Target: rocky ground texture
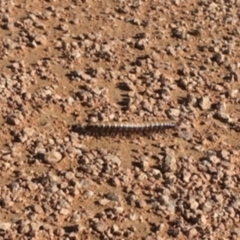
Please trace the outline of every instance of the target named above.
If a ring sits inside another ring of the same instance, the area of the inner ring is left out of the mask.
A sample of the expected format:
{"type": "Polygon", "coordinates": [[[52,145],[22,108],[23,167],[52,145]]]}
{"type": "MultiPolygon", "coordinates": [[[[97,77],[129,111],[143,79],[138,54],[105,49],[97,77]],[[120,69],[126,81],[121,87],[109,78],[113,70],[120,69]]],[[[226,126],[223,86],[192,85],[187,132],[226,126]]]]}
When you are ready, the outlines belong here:
{"type": "Polygon", "coordinates": [[[240,239],[240,78],[240,0],[171,0],[167,1],[155,0],[98,0],[61,0],[2,0],[0,4],[0,186],[0,239],[146,239],[240,239]],[[177,127],[159,133],[151,132],[129,134],[125,133],[87,136],[72,130],[72,125],[81,123],[142,123],[181,120],[177,127]]]}

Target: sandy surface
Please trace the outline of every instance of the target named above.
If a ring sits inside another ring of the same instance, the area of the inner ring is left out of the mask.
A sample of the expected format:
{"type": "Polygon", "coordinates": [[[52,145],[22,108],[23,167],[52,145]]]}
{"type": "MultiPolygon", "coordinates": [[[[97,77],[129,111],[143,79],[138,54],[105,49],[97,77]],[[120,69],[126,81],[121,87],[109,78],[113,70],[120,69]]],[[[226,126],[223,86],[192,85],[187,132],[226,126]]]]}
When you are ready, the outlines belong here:
{"type": "Polygon", "coordinates": [[[183,1],[179,0],[165,1],[146,0],[126,1],[109,0],[103,1],[79,0],[65,1],[9,0],[0,3],[0,163],[0,239],[196,239],[240,239],[240,97],[239,89],[240,59],[240,31],[238,25],[240,21],[240,1],[183,1]],[[168,123],[176,122],[176,127],[161,130],[155,125],[163,122],[168,123]],[[95,124],[93,128],[87,127],[81,132],[74,126],[90,126],[86,124],[95,124]],[[154,127],[150,127],[149,123],[155,123],[154,127]]]}

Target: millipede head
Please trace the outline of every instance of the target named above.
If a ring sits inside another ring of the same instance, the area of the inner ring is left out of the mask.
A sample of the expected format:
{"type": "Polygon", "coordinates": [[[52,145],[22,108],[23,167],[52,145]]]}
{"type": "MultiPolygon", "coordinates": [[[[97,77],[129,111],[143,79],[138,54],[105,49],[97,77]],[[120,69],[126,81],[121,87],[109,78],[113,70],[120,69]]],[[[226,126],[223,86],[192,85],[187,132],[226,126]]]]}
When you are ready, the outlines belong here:
{"type": "Polygon", "coordinates": [[[80,134],[85,134],[86,132],[86,124],[75,124],[71,126],[71,131],[76,132],[80,134]]]}

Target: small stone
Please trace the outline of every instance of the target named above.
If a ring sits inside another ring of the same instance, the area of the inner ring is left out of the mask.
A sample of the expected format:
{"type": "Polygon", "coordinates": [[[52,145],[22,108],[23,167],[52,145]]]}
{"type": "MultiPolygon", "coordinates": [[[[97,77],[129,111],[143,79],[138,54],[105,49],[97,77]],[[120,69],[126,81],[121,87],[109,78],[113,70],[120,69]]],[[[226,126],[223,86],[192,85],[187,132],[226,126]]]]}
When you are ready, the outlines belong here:
{"type": "Polygon", "coordinates": [[[25,127],[23,130],[23,133],[27,135],[28,137],[32,137],[35,132],[35,130],[34,129],[29,127],[25,127]]]}
{"type": "Polygon", "coordinates": [[[65,232],[64,229],[60,228],[58,228],[54,230],[54,234],[59,237],[62,236],[62,238],[65,232]]]}
{"type": "Polygon", "coordinates": [[[236,227],[238,226],[234,227],[231,229],[231,234],[236,236],[235,240],[236,239],[239,239],[240,237],[240,227],[236,227]]]}
{"type": "Polygon", "coordinates": [[[56,163],[60,161],[61,161],[62,157],[62,154],[60,152],[56,151],[50,151],[52,152],[47,152],[44,156],[44,160],[49,163],[51,164],[52,163],[56,163]]]}
{"type": "Polygon", "coordinates": [[[227,160],[228,160],[230,155],[229,151],[225,150],[221,150],[219,154],[222,159],[227,160]]]}
{"type": "Polygon", "coordinates": [[[104,198],[98,201],[98,203],[99,205],[104,206],[108,204],[109,202],[109,200],[105,198],[104,198]]]}
{"type": "Polygon", "coordinates": [[[43,35],[37,35],[34,39],[37,44],[43,45],[47,43],[47,37],[43,35]]]}
{"type": "Polygon", "coordinates": [[[68,97],[67,101],[68,105],[72,105],[75,101],[73,97],[68,97]]]}
{"type": "Polygon", "coordinates": [[[152,171],[153,176],[155,177],[159,177],[161,175],[161,171],[155,168],[153,168],[152,171]]]}
{"type": "Polygon", "coordinates": [[[106,194],[106,198],[112,201],[119,201],[119,199],[118,195],[114,192],[110,192],[106,194]]]}
{"type": "Polygon", "coordinates": [[[137,214],[135,213],[130,213],[129,216],[128,216],[131,221],[135,221],[139,218],[137,214]]]}
{"type": "Polygon", "coordinates": [[[216,142],[219,138],[219,136],[218,135],[211,132],[210,131],[207,137],[208,140],[212,142],[216,142]]]}
{"type": "Polygon", "coordinates": [[[140,208],[146,208],[147,204],[145,200],[138,200],[137,202],[137,206],[140,208]]]}
{"type": "Polygon", "coordinates": [[[225,58],[225,57],[222,53],[218,52],[219,53],[214,53],[211,59],[212,61],[217,63],[220,64],[224,62],[225,58]]]}
{"type": "Polygon", "coordinates": [[[19,125],[20,124],[20,120],[14,116],[10,116],[8,117],[6,122],[10,125],[19,125]]]}
{"type": "Polygon", "coordinates": [[[66,24],[60,24],[59,27],[59,29],[65,32],[67,32],[69,30],[69,26],[66,24]]]}
{"type": "Polygon", "coordinates": [[[184,27],[174,27],[172,30],[172,36],[180,39],[187,39],[188,37],[188,33],[186,28],[184,27]]]}
{"type": "Polygon", "coordinates": [[[176,52],[174,48],[175,47],[169,46],[166,48],[166,53],[169,55],[176,56],[176,52]]]}
{"type": "Polygon", "coordinates": [[[98,232],[100,233],[104,232],[107,228],[107,225],[101,222],[97,222],[99,223],[95,223],[93,226],[93,229],[98,232]]]}
{"type": "Polygon", "coordinates": [[[180,4],[180,0],[175,0],[173,1],[176,6],[179,6],[180,4]]]}
{"type": "Polygon", "coordinates": [[[0,230],[7,231],[9,231],[11,228],[12,224],[9,222],[1,222],[0,225],[0,230]]]}
{"type": "Polygon", "coordinates": [[[30,225],[31,232],[34,232],[38,231],[41,225],[39,222],[31,222],[30,225]]]}
{"type": "Polygon", "coordinates": [[[89,198],[93,197],[95,193],[94,192],[90,190],[86,190],[84,193],[84,197],[85,195],[88,199],[89,198]]]}
{"type": "Polygon", "coordinates": [[[141,167],[141,168],[143,171],[147,171],[149,168],[149,162],[147,158],[142,158],[140,163],[141,167]]]}
{"type": "Polygon", "coordinates": [[[207,220],[206,216],[202,214],[200,218],[200,220],[201,224],[206,225],[207,224],[207,220]]]}
{"type": "Polygon", "coordinates": [[[191,173],[188,171],[184,171],[183,174],[183,180],[186,184],[187,183],[189,182],[191,177],[191,173]]]}
{"type": "Polygon", "coordinates": [[[229,115],[229,114],[226,113],[220,110],[221,111],[219,111],[213,116],[217,119],[218,119],[223,122],[226,123],[231,121],[231,119],[229,115]]]}
{"type": "Polygon", "coordinates": [[[232,89],[230,90],[229,90],[228,94],[230,98],[236,98],[238,93],[239,93],[239,90],[237,89],[232,89]]]}
{"type": "Polygon", "coordinates": [[[209,201],[208,201],[204,203],[203,206],[203,211],[208,212],[210,212],[212,210],[213,206],[211,202],[209,201]]]}
{"type": "Polygon", "coordinates": [[[230,75],[231,73],[231,79],[232,81],[236,81],[236,83],[239,79],[239,75],[237,71],[231,71],[230,75]]]}
{"type": "Polygon", "coordinates": [[[123,90],[128,91],[134,91],[136,89],[135,86],[132,81],[128,80],[125,80],[125,81],[119,84],[118,87],[123,90]]]}
{"type": "Polygon", "coordinates": [[[211,102],[208,96],[205,96],[201,98],[200,97],[199,106],[201,110],[206,110],[210,109],[211,105],[211,102]]]}
{"type": "Polygon", "coordinates": [[[113,232],[115,232],[119,231],[119,228],[117,224],[113,224],[112,229],[113,232]]]}
{"type": "Polygon", "coordinates": [[[190,201],[190,208],[194,210],[196,210],[197,209],[199,205],[197,201],[195,199],[191,198],[190,197],[189,203],[190,201]]]}
{"type": "Polygon", "coordinates": [[[135,48],[139,49],[140,50],[144,50],[146,48],[147,44],[147,40],[145,39],[139,39],[141,40],[137,40],[135,44],[135,48]]]}
{"type": "Polygon", "coordinates": [[[34,212],[35,212],[39,214],[42,214],[43,212],[43,210],[41,206],[42,205],[36,204],[33,206],[34,212]]]}
{"type": "Polygon", "coordinates": [[[179,117],[180,113],[180,109],[174,108],[173,108],[169,109],[169,111],[167,113],[170,118],[175,118],[179,117]]]}
{"type": "Polygon", "coordinates": [[[188,231],[188,235],[189,239],[192,239],[197,236],[198,233],[196,229],[195,228],[192,228],[188,231]]]}
{"type": "Polygon", "coordinates": [[[168,231],[168,235],[175,238],[179,235],[180,232],[178,228],[170,228],[168,231]]]}
{"type": "Polygon", "coordinates": [[[166,205],[168,211],[173,214],[176,212],[176,202],[174,200],[170,200],[166,205]]]}
{"type": "Polygon", "coordinates": [[[72,180],[76,177],[75,176],[74,172],[69,171],[65,173],[65,176],[67,180],[72,180]]]}
{"type": "Polygon", "coordinates": [[[122,165],[121,164],[121,159],[118,157],[112,154],[109,154],[104,157],[104,158],[107,162],[116,164],[118,166],[122,165]]]}
{"type": "Polygon", "coordinates": [[[180,131],[178,133],[178,137],[183,139],[187,141],[191,140],[192,139],[192,135],[189,131],[185,130],[180,131]]]}
{"type": "Polygon", "coordinates": [[[68,215],[70,212],[71,211],[65,208],[61,208],[59,212],[59,214],[64,215],[68,215]]]}
{"type": "Polygon", "coordinates": [[[177,168],[176,161],[175,157],[168,155],[167,154],[163,160],[162,166],[162,170],[164,173],[167,172],[174,172],[176,169],[177,168]]]}
{"type": "Polygon", "coordinates": [[[114,177],[109,180],[109,184],[113,186],[120,186],[121,184],[121,182],[118,177],[114,177]]]}

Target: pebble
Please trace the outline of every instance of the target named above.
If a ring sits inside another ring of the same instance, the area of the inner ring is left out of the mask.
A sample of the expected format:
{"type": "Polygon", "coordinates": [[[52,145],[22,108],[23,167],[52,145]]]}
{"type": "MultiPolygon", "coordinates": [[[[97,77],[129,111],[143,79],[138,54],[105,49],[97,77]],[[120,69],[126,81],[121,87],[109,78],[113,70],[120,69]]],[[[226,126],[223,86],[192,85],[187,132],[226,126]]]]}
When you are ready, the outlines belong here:
{"type": "Polygon", "coordinates": [[[180,110],[175,108],[171,108],[170,110],[169,108],[168,115],[170,118],[175,118],[179,117],[180,113],[180,110]]]}
{"type": "Polygon", "coordinates": [[[118,177],[114,177],[110,179],[109,182],[111,185],[117,187],[121,185],[121,182],[118,177]]]}
{"type": "Polygon", "coordinates": [[[201,97],[199,101],[199,106],[201,110],[206,110],[210,109],[211,105],[211,102],[208,96],[203,96],[205,97],[201,97]]]}
{"type": "Polygon", "coordinates": [[[135,44],[135,48],[139,49],[140,50],[144,50],[146,48],[147,44],[147,40],[145,39],[139,39],[141,40],[137,40],[135,44]]]}
{"type": "Polygon", "coordinates": [[[99,222],[97,224],[96,222],[93,226],[93,229],[98,232],[100,233],[104,232],[107,228],[108,227],[105,223],[99,222]]]}
{"type": "Polygon", "coordinates": [[[192,239],[198,235],[198,231],[194,228],[191,228],[188,232],[188,236],[191,240],[192,239]]]}
{"type": "Polygon", "coordinates": [[[178,137],[183,139],[187,141],[191,140],[192,138],[192,134],[187,130],[183,130],[178,132],[178,137]]]}
{"type": "Polygon", "coordinates": [[[228,94],[230,98],[236,98],[239,92],[239,90],[237,89],[233,89],[229,90],[228,94]]]}
{"type": "Polygon", "coordinates": [[[217,119],[218,119],[223,122],[226,123],[231,121],[231,119],[229,115],[229,114],[226,113],[220,110],[221,111],[219,111],[213,116],[217,119]]]}
{"type": "MultiPolygon", "coordinates": [[[[69,179],[69,181],[74,179],[75,178],[75,174],[73,172],[69,171],[65,173],[65,176],[68,181],[69,179]]],[[[59,157],[60,157],[60,156],[59,155],[59,157]]]]}
{"type": "Polygon", "coordinates": [[[60,152],[56,151],[52,150],[54,151],[47,152],[44,156],[44,160],[48,163],[53,164],[57,163],[62,160],[62,154],[60,152]]]}
{"type": "Polygon", "coordinates": [[[59,212],[59,214],[64,215],[69,215],[70,211],[70,210],[63,208],[61,208],[59,212]]]}
{"type": "Polygon", "coordinates": [[[102,200],[101,198],[98,202],[99,205],[103,206],[107,205],[110,201],[108,199],[104,198],[102,200]]]}
{"type": "Polygon", "coordinates": [[[23,134],[26,134],[28,138],[29,137],[32,137],[34,135],[35,131],[36,130],[30,127],[25,127],[23,130],[23,134]]]}
{"type": "Polygon", "coordinates": [[[11,125],[20,125],[21,121],[15,116],[10,116],[8,117],[6,122],[11,125]]]}
{"type": "Polygon", "coordinates": [[[143,171],[147,171],[149,168],[149,159],[144,157],[142,157],[141,160],[140,165],[143,171]]]}
{"type": "Polygon", "coordinates": [[[168,235],[175,238],[179,235],[180,232],[179,229],[175,228],[170,228],[168,231],[168,235]]]}
{"type": "Polygon", "coordinates": [[[163,172],[164,173],[169,172],[173,172],[177,169],[176,160],[173,156],[167,155],[166,155],[163,160],[162,164],[161,169],[163,172]]]}
{"type": "Polygon", "coordinates": [[[229,160],[230,155],[229,151],[225,150],[221,150],[219,153],[220,157],[225,160],[229,160]]]}
{"type": "Polygon", "coordinates": [[[146,201],[142,200],[138,200],[137,202],[137,206],[140,208],[146,208],[147,205],[146,201]]]}
{"type": "Polygon", "coordinates": [[[0,230],[5,231],[9,231],[11,228],[12,224],[9,222],[1,222],[0,225],[0,230]]]}
{"type": "Polygon", "coordinates": [[[114,155],[110,154],[109,154],[105,156],[104,157],[104,158],[107,162],[115,164],[118,166],[122,165],[121,164],[121,159],[118,157],[114,155]]]}
{"type": "Polygon", "coordinates": [[[119,201],[119,196],[114,192],[109,192],[106,194],[106,198],[112,201],[119,201]]]}
{"type": "Polygon", "coordinates": [[[37,44],[44,45],[47,43],[47,37],[44,35],[39,35],[35,36],[34,40],[37,44]]]}

